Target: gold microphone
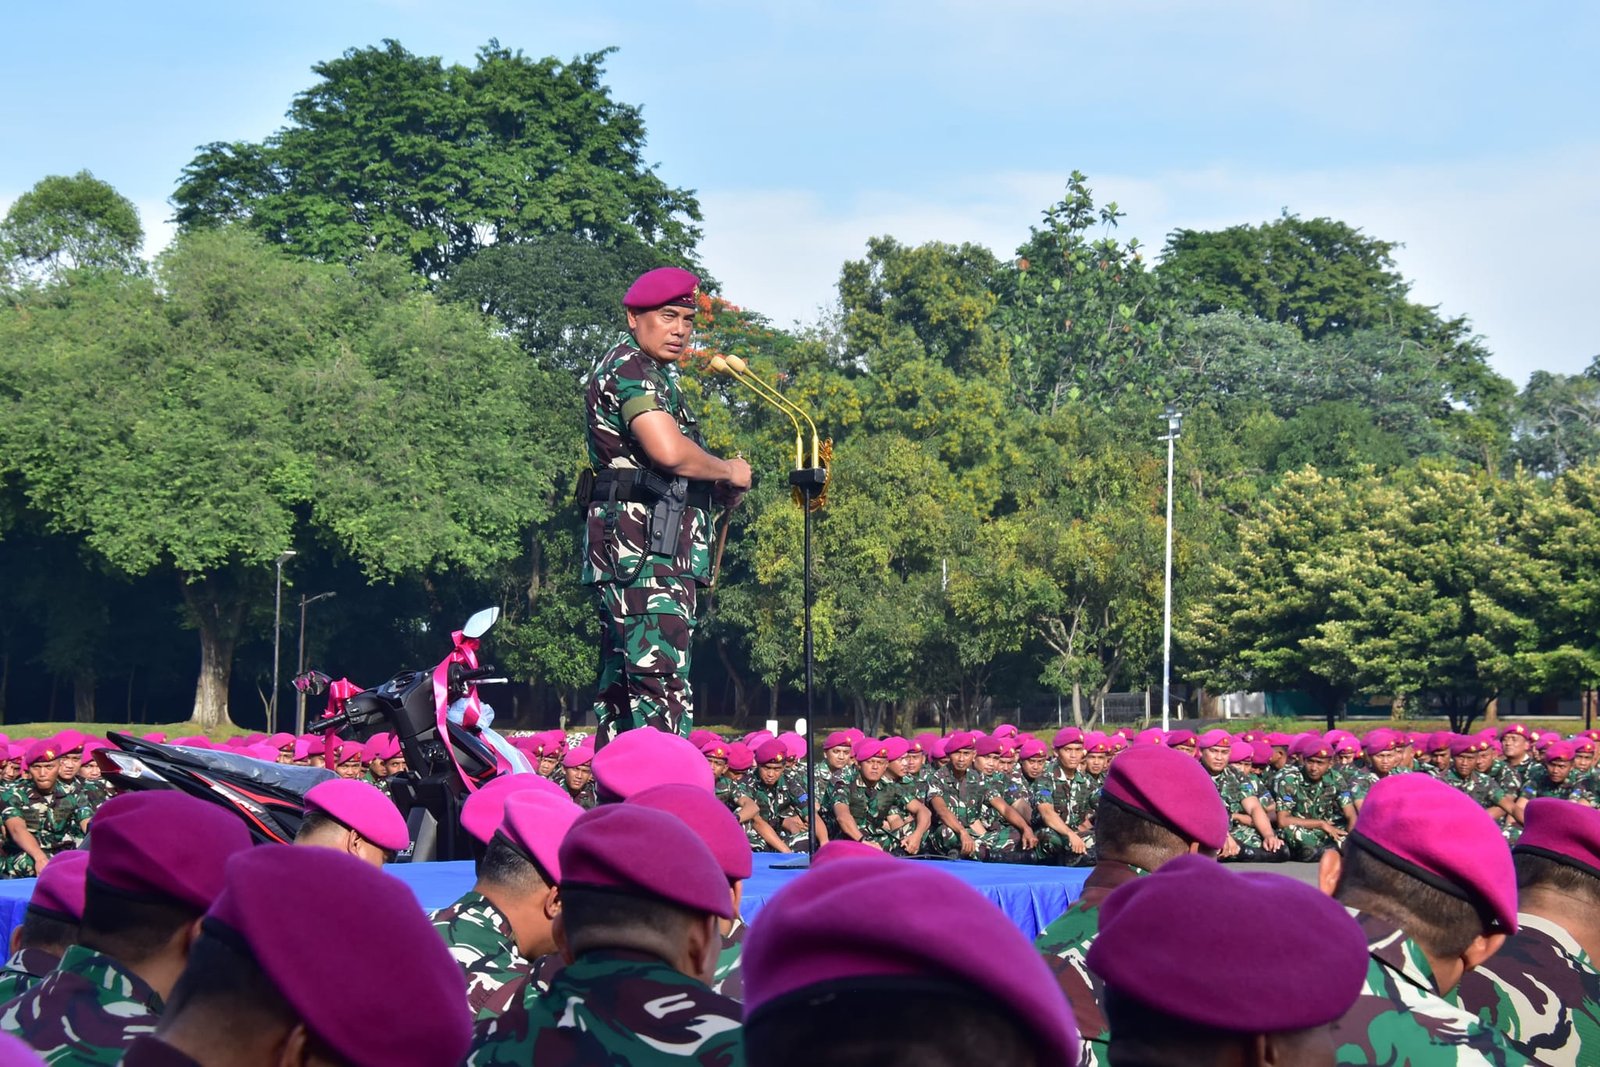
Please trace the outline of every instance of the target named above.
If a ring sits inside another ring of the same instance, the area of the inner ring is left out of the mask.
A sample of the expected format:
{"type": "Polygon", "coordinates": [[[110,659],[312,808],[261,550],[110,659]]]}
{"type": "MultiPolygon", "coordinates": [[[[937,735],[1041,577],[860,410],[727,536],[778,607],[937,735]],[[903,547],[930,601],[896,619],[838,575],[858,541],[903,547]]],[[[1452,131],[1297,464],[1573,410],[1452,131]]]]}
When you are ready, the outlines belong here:
{"type": "Polygon", "coordinates": [[[764,401],[784,414],[795,428],[795,469],[803,467],[803,430],[798,420],[776,392],[764,387],[747,369],[747,365],[743,359],[737,356],[726,356],[718,355],[711,358],[710,365],[714,372],[725,373],[739,381],[764,401]]]}

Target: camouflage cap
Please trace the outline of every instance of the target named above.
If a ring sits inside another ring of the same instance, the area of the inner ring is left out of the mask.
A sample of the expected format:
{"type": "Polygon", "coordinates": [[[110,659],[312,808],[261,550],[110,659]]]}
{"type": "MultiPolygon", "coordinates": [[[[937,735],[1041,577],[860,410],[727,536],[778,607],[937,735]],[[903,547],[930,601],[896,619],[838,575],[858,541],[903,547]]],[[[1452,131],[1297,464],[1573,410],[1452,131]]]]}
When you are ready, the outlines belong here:
{"type": "Polygon", "coordinates": [[[241,818],[217,806],[176,791],[151,791],[119,794],[105,802],[92,819],[93,835],[87,874],[90,885],[124,896],[175,901],[201,911],[209,906],[223,886],[223,869],[230,856],[251,849],[252,840],[241,818]]]}
{"type": "Polygon", "coordinates": [[[1600,878],[1600,810],[1558,798],[1546,797],[1530,799],[1524,812],[1524,829],[1512,851],[1540,856],[1580,870],[1596,878],[1600,878]]]}
{"type": "Polygon", "coordinates": [[[1207,1028],[1250,1034],[1294,1031],[1323,1025],[1342,1017],[1362,991],[1369,961],[1367,940],[1358,924],[1343,907],[1311,885],[1275,874],[1240,874],[1207,857],[1183,855],[1151,874],[1121,885],[1105,898],[1099,912],[1099,933],[1088,949],[1086,964],[1113,990],[1164,1014],[1207,1028]],[[1252,939],[1239,937],[1236,928],[1219,916],[1271,915],[1274,932],[1272,951],[1264,953],[1252,939]]]}
{"type": "Polygon", "coordinates": [[[597,751],[591,764],[597,789],[608,799],[623,800],[650,786],[672,782],[695,785],[710,791],[714,789],[715,777],[708,762],[696,747],[680,736],[648,727],[627,730],[597,751]]]}
{"type": "Polygon", "coordinates": [[[751,878],[753,867],[752,852],[748,836],[730,809],[712,794],[693,786],[666,784],[645,790],[630,798],[627,803],[663,811],[677,817],[697,835],[708,847],[730,882],[751,878]]]}
{"type": "Polygon", "coordinates": [[[228,863],[225,886],[205,918],[204,932],[235,945],[242,944],[306,1027],[352,1067],[431,1067],[462,1062],[471,1047],[472,1025],[464,976],[407,885],[346,854],[332,850],[267,845],[235,857],[228,863]],[[389,958],[405,963],[385,968],[381,980],[351,980],[372,970],[371,946],[381,941],[389,958]]]}
{"type": "Polygon", "coordinates": [[[1228,835],[1229,817],[1211,777],[1197,759],[1163,746],[1141,745],[1130,749],[1111,764],[1102,787],[1102,796],[1150,820],[1166,826],[1187,841],[1194,841],[1209,849],[1221,849],[1228,835]]]}
{"type": "Polygon", "coordinates": [[[89,854],[80,850],[67,850],[55,854],[38,877],[27,905],[27,910],[73,924],[81,922],[84,904],[85,886],[89,854]]]}
{"type": "Polygon", "coordinates": [[[1358,846],[1383,862],[1449,895],[1474,903],[1482,914],[1486,930],[1515,932],[1518,926],[1516,877],[1510,852],[1498,826],[1476,799],[1444,782],[1420,773],[1385,777],[1373,785],[1367,795],[1358,821],[1347,837],[1345,851],[1358,846]]]}
{"type": "Polygon", "coordinates": [[[625,803],[599,806],[579,816],[560,845],[561,889],[584,888],[620,890],[655,897],[697,913],[732,919],[733,912],[726,874],[706,844],[676,815],[640,805],[625,803]]]}
{"type": "Polygon", "coordinates": [[[410,844],[410,835],[406,821],[392,800],[382,791],[367,782],[357,779],[334,778],[320,782],[304,794],[307,812],[320,812],[356,832],[379,848],[393,852],[404,851],[410,844]]]}
{"type": "Polygon", "coordinates": [[[859,858],[854,854],[820,863],[782,888],[766,904],[744,943],[743,960],[746,1018],[750,1023],[777,1007],[837,989],[848,996],[853,983],[865,980],[881,983],[901,979],[922,985],[932,979],[981,996],[1035,1039],[1036,1063],[1065,1066],[1077,1064],[1078,1041],[1071,1008],[1038,952],[1005,914],[976,890],[954,876],[925,865],[894,859],[859,858]],[[884,901],[917,901],[886,923],[882,909],[884,901]]]}

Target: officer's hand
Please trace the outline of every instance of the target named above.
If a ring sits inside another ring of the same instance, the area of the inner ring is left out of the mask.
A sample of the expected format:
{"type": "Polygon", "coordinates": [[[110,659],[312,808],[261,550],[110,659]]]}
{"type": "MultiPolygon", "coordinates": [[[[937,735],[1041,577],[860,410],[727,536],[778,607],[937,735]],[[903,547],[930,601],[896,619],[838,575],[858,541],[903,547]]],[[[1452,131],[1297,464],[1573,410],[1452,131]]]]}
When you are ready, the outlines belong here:
{"type": "Polygon", "coordinates": [[[1237,841],[1230,836],[1226,837],[1221,852],[1221,857],[1226,858],[1237,855],[1240,851],[1240,847],[1237,841]]]}
{"type": "Polygon", "coordinates": [[[712,495],[714,500],[718,505],[729,508],[738,507],[746,494],[745,490],[737,489],[726,483],[718,482],[714,488],[712,495]]]}
{"type": "Polygon", "coordinates": [[[752,475],[748,462],[741,457],[735,457],[726,461],[728,472],[726,477],[722,481],[737,490],[747,490],[751,487],[752,475]]]}
{"type": "Polygon", "coordinates": [[[1264,838],[1264,846],[1267,851],[1274,852],[1282,848],[1284,843],[1280,837],[1274,835],[1264,838]]]}
{"type": "Polygon", "coordinates": [[[963,831],[960,836],[960,852],[961,856],[965,857],[973,855],[976,850],[976,842],[967,832],[963,831]]]}
{"type": "Polygon", "coordinates": [[[42,856],[35,861],[35,876],[42,874],[45,868],[50,860],[50,856],[47,854],[42,856]]]}
{"type": "Polygon", "coordinates": [[[1027,851],[1031,851],[1036,848],[1038,843],[1036,835],[1030,830],[1023,831],[1021,841],[1021,847],[1027,851]]]}
{"type": "Polygon", "coordinates": [[[1068,830],[1068,844],[1073,853],[1082,855],[1086,852],[1086,844],[1080,835],[1068,830]]]}
{"type": "Polygon", "coordinates": [[[914,855],[918,853],[920,849],[921,839],[918,835],[913,834],[904,841],[903,846],[908,855],[914,855]]]}

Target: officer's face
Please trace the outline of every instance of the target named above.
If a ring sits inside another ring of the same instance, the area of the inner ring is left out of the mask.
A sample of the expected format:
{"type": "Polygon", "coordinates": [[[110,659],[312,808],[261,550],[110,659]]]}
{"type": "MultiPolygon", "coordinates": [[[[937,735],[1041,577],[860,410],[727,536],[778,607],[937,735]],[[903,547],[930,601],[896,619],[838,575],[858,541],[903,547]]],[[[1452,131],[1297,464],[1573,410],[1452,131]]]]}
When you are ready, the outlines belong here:
{"type": "Polygon", "coordinates": [[[1525,754],[1528,748],[1528,741],[1523,735],[1516,733],[1509,733],[1501,741],[1504,754],[1508,759],[1515,760],[1525,754]]]}
{"type": "Polygon", "coordinates": [[[725,757],[715,756],[708,756],[708,761],[715,776],[721,777],[727,774],[728,765],[725,757]]]}
{"type": "Polygon", "coordinates": [[[1492,749],[1486,749],[1477,754],[1476,764],[1479,771],[1487,771],[1492,765],[1495,754],[1492,749]]]}
{"type": "Polygon", "coordinates": [[[888,766],[888,759],[876,756],[859,763],[859,771],[863,779],[868,782],[877,782],[881,780],[888,766]]]}
{"type": "Polygon", "coordinates": [[[59,774],[59,760],[55,759],[37,761],[29,765],[27,773],[36,788],[42,792],[51,790],[57,782],[59,774]]]}
{"type": "Polygon", "coordinates": [[[72,753],[60,756],[58,775],[58,779],[62,781],[74,781],[78,774],[81,762],[81,753],[72,753]]]}
{"type": "Polygon", "coordinates": [[[353,760],[338,764],[335,769],[338,776],[347,779],[356,779],[362,776],[364,768],[362,763],[358,760],[353,760]]]}
{"type": "Polygon", "coordinates": [[[693,309],[669,305],[649,311],[634,312],[630,310],[627,314],[629,327],[640,350],[653,358],[666,362],[676,362],[682,358],[692,337],[694,313],[693,309]]]}
{"type": "Polygon", "coordinates": [[[1318,781],[1327,773],[1333,763],[1329,756],[1312,756],[1305,759],[1304,768],[1306,777],[1312,781],[1318,781]]]}
{"type": "Polygon", "coordinates": [[[1073,770],[1082,765],[1085,755],[1085,748],[1081,742],[1072,742],[1056,750],[1057,761],[1064,769],[1073,770]]]}
{"type": "Polygon", "coordinates": [[[1173,747],[1177,750],[1191,756],[1197,755],[1198,747],[1198,742],[1194,740],[1183,742],[1173,747]]]}
{"type": "Polygon", "coordinates": [[[999,762],[998,755],[993,753],[975,756],[975,763],[979,772],[983,774],[993,774],[997,769],[999,762]]]}
{"type": "Polygon", "coordinates": [[[776,783],[783,774],[785,768],[783,761],[774,761],[760,766],[759,771],[760,780],[766,785],[770,786],[776,783]]]}
{"type": "Polygon", "coordinates": [[[1045,755],[1041,754],[1022,761],[1023,772],[1029,780],[1038,778],[1043,773],[1046,763],[1045,755]]]}
{"type": "Polygon", "coordinates": [[[558,762],[557,756],[552,754],[540,756],[537,767],[537,771],[540,775],[547,776],[553,772],[558,762]]]}
{"type": "Polygon", "coordinates": [[[1574,761],[1574,766],[1581,771],[1585,771],[1593,768],[1596,762],[1596,752],[1593,748],[1585,750],[1580,750],[1576,755],[1574,761]]]}
{"type": "Polygon", "coordinates": [[[1573,765],[1571,761],[1559,759],[1549,761],[1546,765],[1547,776],[1552,783],[1558,785],[1563,784],[1572,770],[1573,765]]]}
{"type": "Polygon", "coordinates": [[[374,759],[367,764],[367,770],[375,778],[383,778],[387,776],[387,761],[379,759],[374,759]]]}
{"type": "Polygon", "coordinates": [[[1090,774],[1099,775],[1105,773],[1109,763],[1109,754],[1102,752],[1086,753],[1085,762],[1086,769],[1090,774]]]}
{"type": "Polygon", "coordinates": [[[404,773],[407,769],[406,758],[402,755],[390,759],[386,761],[386,767],[387,775],[394,775],[404,773]]]}
{"type": "Polygon", "coordinates": [[[1373,771],[1380,776],[1386,776],[1394,770],[1399,758],[1399,753],[1395,748],[1376,753],[1370,758],[1373,771]]]}
{"type": "Polygon", "coordinates": [[[1478,762],[1476,753],[1462,753],[1453,757],[1455,772],[1464,778],[1476,772],[1478,762]]]}
{"type": "Polygon", "coordinates": [[[10,760],[5,762],[2,769],[0,769],[0,780],[9,781],[14,781],[19,779],[22,775],[20,761],[10,760]]]}
{"type": "Polygon", "coordinates": [[[921,770],[925,762],[926,754],[920,751],[911,751],[904,757],[905,773],[909,775],[914,774],[921,770]]]}
{"type": "Polygon", "coordinates": [[[849,744],[834,746],[825,750],[825,758],[830,767],[835,770],[843,769],[850,763],[852,756],[852,750],[849,744]]]}
{"type": "Polygon", "coordinates": [[[1273,746],[1273,754],[1270,766],[1274,769],[1280,769],[1287,764],[1288,758],[1288,751],[1286,746],[1273,746]]]}
{"type": "Polygon", "coordinates": [[[1231,748],[1231,741],[1212,746],[1200,751],[1200,757],[1207,770],[1213,775],[1221,773],[1228,764],[1231,748]]]}
{"type": "Polygon", "coordinates": [[[90,781],[96,781],[102,779],[102,772],[98,763],[91,759],[81,764],[79,771],[79,778],[90,781]]]}
{"type": "Polygon", "coordinates": [[[971,769],[976,753],[974,748],[969,747],[960,749],[949,754],[949,762],[952,769],[957,772],[964,773],[971,769]]]}
{"type": "Polygon", "coordinates": [[[575,794],[582,791],[587,785],[591,778],[591,769],[589,765],[582,765],[578,766],[565,768],[564,772],[567,790],[575,794]]]}

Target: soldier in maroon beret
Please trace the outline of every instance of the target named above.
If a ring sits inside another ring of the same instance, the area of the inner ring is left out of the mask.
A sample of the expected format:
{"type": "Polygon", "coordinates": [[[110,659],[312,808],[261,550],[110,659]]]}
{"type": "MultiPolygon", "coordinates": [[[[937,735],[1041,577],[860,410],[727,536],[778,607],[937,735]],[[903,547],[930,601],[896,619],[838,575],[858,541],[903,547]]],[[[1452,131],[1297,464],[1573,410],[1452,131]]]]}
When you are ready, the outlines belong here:
{"type": "Polygon", "coordinates": [[[690,645],[699,588],[711,580],[711,507],[736,505],[752,483],[749,465],[741,458],[722,459],[705,450],[698,425],[679,388],[677,364],[688,354],[696,308],[698,278],[679,268],[657,268],[637,278],[623,300],[630,337],[599,358],[586,379],[587,435],[591,472],[579,485],[587,489],[586,545],[581,580],[597,589],[602,620],[602,649],[596,704],[597,750],[626,730],[647,726],[687,737],[693,725],[690,673],[690,645]]]}

